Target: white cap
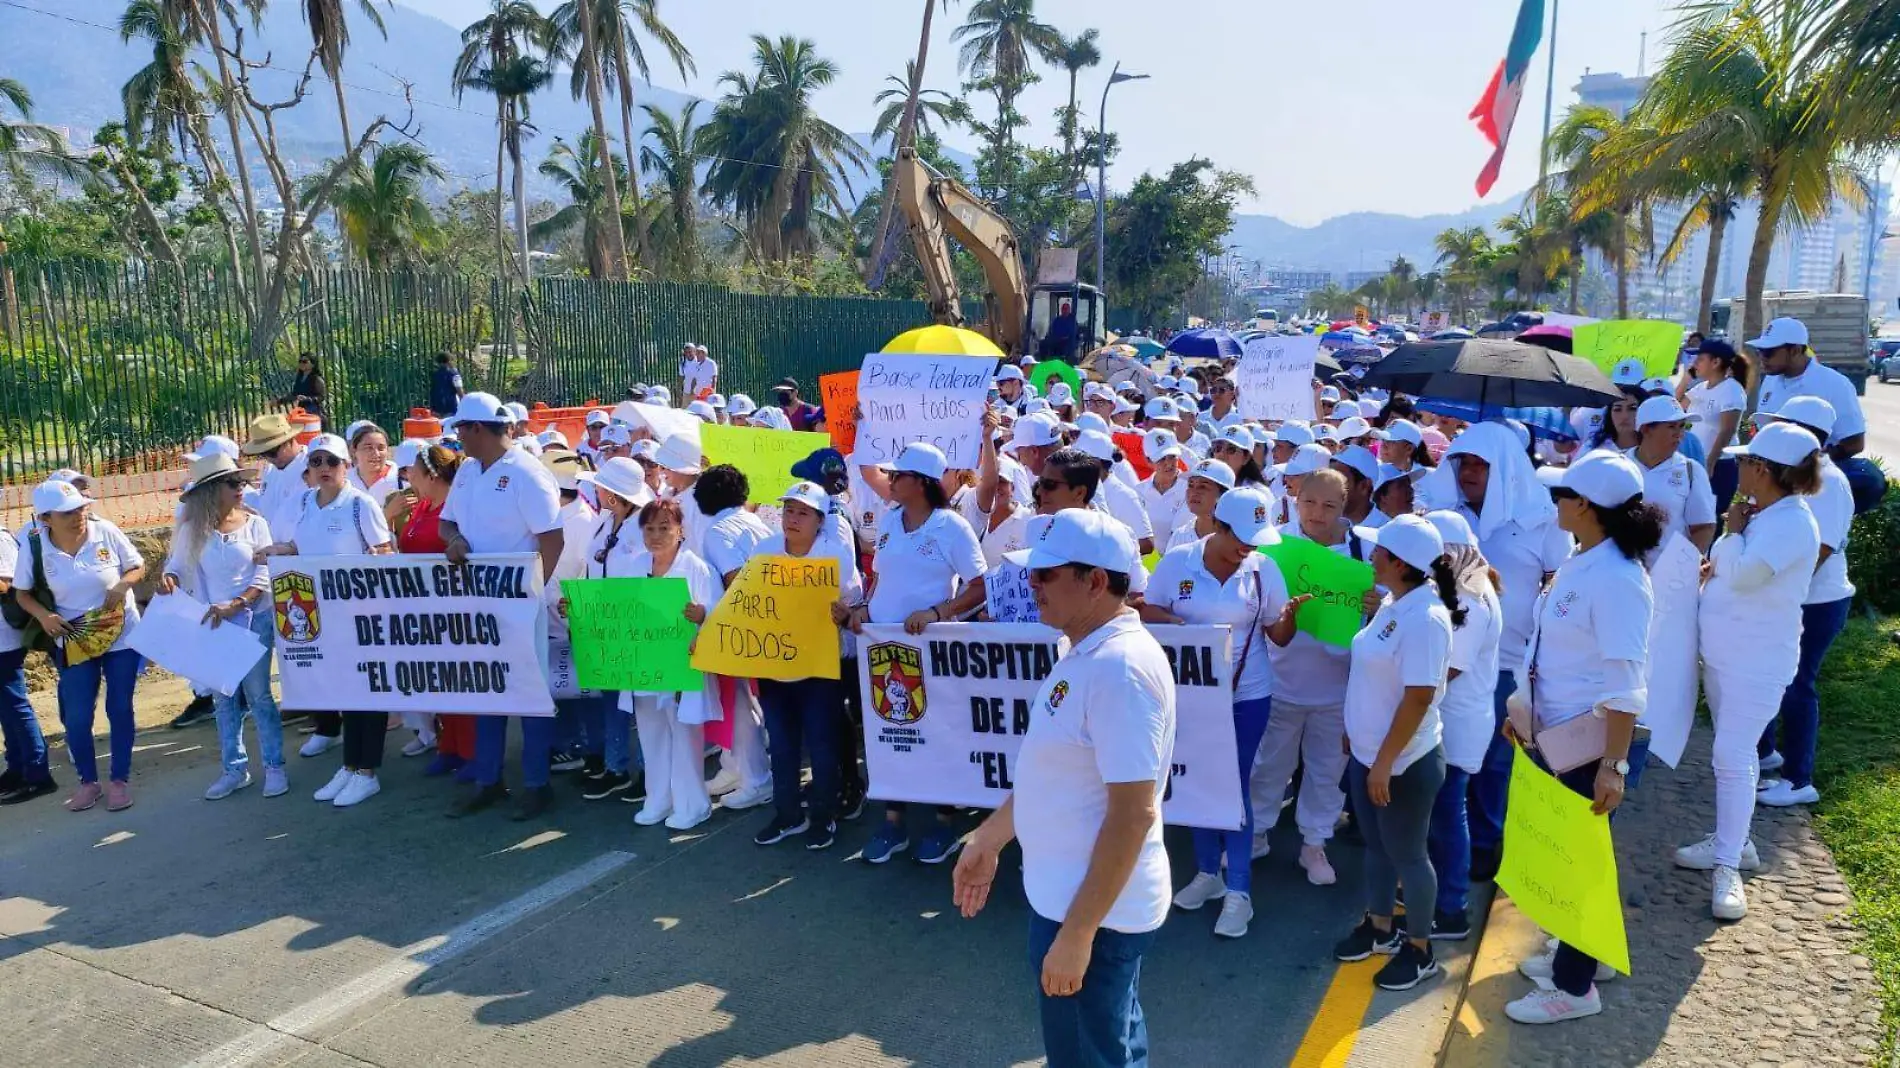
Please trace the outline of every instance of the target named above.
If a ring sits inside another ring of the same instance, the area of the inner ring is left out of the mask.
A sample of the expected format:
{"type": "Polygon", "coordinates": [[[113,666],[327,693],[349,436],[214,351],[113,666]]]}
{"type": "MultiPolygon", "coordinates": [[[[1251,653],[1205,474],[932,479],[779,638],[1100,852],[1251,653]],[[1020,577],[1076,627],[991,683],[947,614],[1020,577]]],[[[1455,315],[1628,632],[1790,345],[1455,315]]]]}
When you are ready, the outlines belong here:
{"type": "Polygon", "coordinates": [[[670,405],[672,399],[670,389],[661,385],[656,385],[648,388],[644,398],[645,402],[663,405],[670,405]]]}
{"type": "Polygon", "coordinates": [[[659,443],[650,438],[631,443],[629,458],[636,460],[646,460],[656,462],[659,450],[659,443]]]}
{"type": "Polygon", "coordinates": [[[1091,412],[1083,412],[1075,419],[1075,424],[1080,431],[1098,431],[1105,434],[1110,433],[1108,421],[1098,414],[1091,412]]]}
{"type": "Polygon", "coordinates": [[[1114,394],[1113,399],[1113,406],[1112,415],[1118,415],[1141,411],[1140,407],[1119,394],[1114,394]]]}
{"type": "Polygon", "coordinates": [[[1037,358],[1032,355],[1022,355],[1019,361],[1021,366],[1025,368],[1036,366],[1039,362],[1037,358]]]}
{"type": "Polygon", "coordinates": [[[1768,417],[1772,419],[1788,421],[1818,430],[1824,435],[1832,435],[1837,414],[1832,405],[1823,398],[1803,395],[1790,398],[1782,403],[1778,411],[1768,417]]]}
{"type": "Polygon", "coordinates": [[[1014,365],[1005,365],[999,369],[995,376],[995,381],[999,383],[1007,381],[1016,381],[1021,382],[1026,380],[1024,374],[1020,368],[1014,365]]]}
{"type": "Polygon", "coordinates": [[[344,439],[334,434],[319,434],[308,444],[307,451],[311,454],[324,453],[330,455],[347,463],[349,459],[349,452],[347,444],[344,439]]]}
{"type": "Polygon", "coordinates": [[[1684,411],[1675,397],[1666,394],[1648,398],[1639,405],[1636,417],[1636,425],[1638,429],[1654,424],[1693,423],[1700,421],[1700,417],[1684,411]]]}
{"type": "Polygon", "coordinates": [[[1075,401],[1073,392],[1069,384],[1064,381],[1058,381],[1049,385],[1046,396],[1050,404],[1054,406],[1072,406],[1075,401]]]}
{"type": "Polygon", "coordinates": [[[755,408],[746,418],[755,426],[776,430],[790,430],[791,426],[788,418],[782,409],[772,406],[755,408]]]}
{"type": "Polygon", "coordinates": [[[1180,392],[1188,396],[1198,398],[1200,390],[1199,381],[1191,376],[1183,376],[1178,381],[1178,388],[1180,392]]]}
{"type": "Polygon", "coordinates": [[[93,502],[68,481],[49,479],[35,488],[32,496],[33,508],[36,515],[71,512],[93,502]]]}
{"type": "Polygon", "coordinates": [[[1071,564],[1082,564],[1128,575],[1140,565],[1138,550],[1125,526],[1108,515],[1089,509],[1072,508],[1059,511],[1052,518],[1052,522],[1030,543],[1026,566],[1033,568],[1055,567],[1071,564]]]}
{"type": "Polygon", "coordinates": [[[538,435],[537,439],[544,448],[555,446],[566,448],[571,446],[567,440],[565,434],[557,429],[551,428],[538,435]]]}
{"type": "Polygon", "coordinates": [[[716,410],[723,409],[726,407],[726,397],[722,394],[716,392],[707,395],[704,401],[716,410]]]}
{"type": "Polygon", "coordinates": [[[655,454],[655,462],[664,469],[684,474],[699,474],[703,459],[700,445],[682,433],[665,439],[655,454]]]}
{"type": "Polygon", "coordinates": [[[1175,434],[1165,429],[1158,429],[1143,432],[1143,454],[1151,463],[1156,461],[1169,449],[1174,449],[1177,456],[1181,453],[1181,447],[1175,434]]]}
{"type": "Polygon", "coordinates": [[[430,447],[428,442],[416,439],[407,439],[398,443],[392,450],[392,462],[398,469],[415,465],[423,449],[430,447]]]}
{"type": "Polygon", "coordinates": [[[717,421],[717,413],[709,403],[703,400],[696,400],[689,403],[686,410],[689,414],[699,418],[709,423],[717,421]]]}
{"type": "Polygon", "coordinates": [[[1444,544],[1449,547],[1454,545],[1475,547],[1479,544],[1475,532],[1463,515],[1455,511],[1445,510],[1436,510],[1426,514],[1425,518],[1439,533],[1444,544]]]}
{"type": "Polygon", "coordinates": [[[1244,544],[1258,546],[1278,543],[1280,537],[1270,518],[1274,501],[1271,493],[1260,487],[1248,486],[1234,489],[1221,497],[1214,509],[1214,518],[1226,524],[1244,544]]]}
{"type": "Polygon", "coordinates": [[[1284,466],[1283,474],[1289,476],[1303,476],[1327,469],[1333,457],[1332,453],[1323,446],[1316,443],[1309,443],[1298,447],[1294,455],[1284,466]]]}
{"type": "Polygon", "coordinates": [[[1398,419],[1391,422],[1382,430],[1375,430],[1372,435],[1375,439],[1383,441],[1402,441],[1416,446],[1423,444],[1422,432],[1416,424],[1408,420],[1398,419]]]}
{"type": "Polygon", "coordinates": [[[1221,432],[1214,440],[1214,444],[1225,443],[1251,455],[1255,442],[1251,431],[1243,425],[1237,424],[1221,432]]]}
{"type": "Polygon", "coordinates": [[[1164,397],[1158,397],[1147,402],[1144,409],[1145,418],[1153,422],[1170,422],[1177,421],[1180,413],[1172,401],[1164,397]]]}
{"type": "Polygon", "coordinates": [[[519,402],[509,402],[505,407],[512,417],[511,421],[518,424],[527,424],[529,417],[528,407],[519,402]]]}
{"type": "Polygon", "coordinates": [[[1173,391],[1178,389],[1180,384],[1178,379],[1171,375],[1162,375],[1158,381],[1158,387],[1164,390],[1173,391]]]}
{"type": "Polygon", "coordinates": [[[1773,422],[1759,430],[1748,444],[1724,448],[1723,455],[1727,457],[1755,457],[1787,466],[1797,465],[1821,448],[1820,442],[1807,430],[1788,422],[1773,422]]]}
{"type": "Polygon", "coordinates": [[[624,446],[633,444],[632,432],[630,428],[624,425],[611,425],[602,432],[602,444],[624,446]]]}
{"type": "Polygon", "coordinates": [[[1189,478],[1202,478],[1221,486],[1223,490],[1232,491],[1236,485],[1236,477],[1232,468],[1223,461],[1208,459],[1197,462],[1189,472],[1189,478]]]}
{"type": "Polygon", "coordinates": [[[1378,483],[1380,463],[1370,450],[1362,446],[1355,445],[1347,448],[1331,458],[1331,463],[1342,465],[1355,471],[1371,482],[1378,483]]]}
{"type": "Polygon", "coordinates": [[[1023,410],[1025,415],[1033,415],[1047,413],[1053,414],[1049,402],[1043,397],[1037,396],[1025,401],[1023,410]]]}
{"type": "Polygon", "coordinates": [[[1012,440],[1003,448],[1011,453],[1020,447],[1042,447],[1060,443],[1059,423],[1051,415],[1024,416],[1014,423],[1012,440]]]}
{"type": "Polygon", "coordinates": [[[1594,504],[1608,508],[1618,507],[1643,493],[1644,483],[1642,472],[1634,462],[1620,452],[1600,450],[1581,457],[1566,469],[1560,487],[1573,492],[1594,504]]]}
{"type": "Polygon", "coordinates": [[[1356,414],[1340,422],[1335,433],[1341,441],[1369,436],[1372,432],[1372,428],[1367,420],[1356,414]]]}
{"type": "Polygon", "coordinates": [[[589,427],[596,426],[605,426],[609,424],[610,418],[607,412],[599,409],[595,409],[588,412],[585,418],[585,425],[589,427]]]}
{"type": "Polygon", "coordinates": [[[787,489],[779,498],[781,502],[795,502],[811,508],[822,516],[828,513],[830,508],[830,497],[823,487],[809,481],[798,481],[787,489]]]}
{"type": "Polygon", "coordinates": [[[226,436],[213,434],[203,438],[193,452],[186,454],[183,458],[189,463],[208,455],[224,455],[236,460],[240,458],[240,448],[234,440],[226,436]]]}
{"type": "Polygon", "coordinates": [[[1115,392],[1104,382],[1089,381],[1083,386],[1083,394],[1084,400],[1103,399],[1109,399],[1115,397],[1115,392]]]}
{"type": "MultiPolygon", "coordinates": [[[[1055,519],[1054,514],[1031,516],[1024,525],[1023,537],[1026,544],[1037,543],[1055,519]]],[[[1017,567],[1029,567],[1028,559],[1032,550],[1022,549],[1002,554],[1002,559],[1017,567]]]]}
{"type": "Polygon", "coordinates": [[[482,392],[465,393],[459,400],[456,411],[442,422],[444,428],[449,429],[467,422],[505,424],[514,422],[513,412],[494,395],[482,392]]]}
{"type": "Polygon", "coordinates": [[[1402,515],[1394,518],[1380,528],[1356,528],[1362,540],[1384,549],[1392,555],[1418,569],[1429,573],[1434,563],[1445,554],[1444,542],[1438,529],[1424,518],[1412,515],[1402,515]]]}
{"type": "Polygon", "coordinates": [[[893,473],[909,473],[933,479],[941,479],[947,469],[947,461],[943,452],[934,446],[923,442],[915,442],[905,446],[893,462],[877,465],[879,469],[893,473]]]}
{"type": "Polygon", "coordinates": [[[746,395],[742,393],[734,393],[728,398],[726,408],[730,417],[737,418],[748,415],[756,409],[756,404],[746,395]]]}
{"type": "Polygon", "coordinates": [[[1808,328],[1802,320],[1790,317],[1783,317],[1772,320],[1761,337],[1747,343],[1758,351],[1788,345],[1797,345],[1806,346],[1810,343],[1808,328]]]}
{"type": "Polygon", "coordinates": [[[1284,443],[1299,447],[1316,444],[1317,439],[1311,427],[1304,422],[1298,421],[1283,422],[1275,434],[1276,444],[1284,443]]]}
{"type": "Polygon", "coordinates": [[[1079,434],[1073,446],[1087,455],[1102,461],[1114,461],[1116,452],[1116,445],[1106,432],[1090,430],[1079,434]]]}
{"type": "Polygon", "coordinates": [[[1328,385],[1322,388],[1320,395],[1320,400],[1328,402],[1335,401],[1339,399],[1341,395],[1337,387],[1328,385]]]}

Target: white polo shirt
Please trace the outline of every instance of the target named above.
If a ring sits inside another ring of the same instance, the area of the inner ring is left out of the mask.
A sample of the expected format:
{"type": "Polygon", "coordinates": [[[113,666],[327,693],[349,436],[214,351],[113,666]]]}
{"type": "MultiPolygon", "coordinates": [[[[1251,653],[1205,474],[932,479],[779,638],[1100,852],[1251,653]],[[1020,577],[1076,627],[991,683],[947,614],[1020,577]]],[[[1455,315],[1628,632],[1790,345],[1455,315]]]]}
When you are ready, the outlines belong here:
{"type": "MultiPolygon", "coordinates": [[[[1337,706],[1343,699],[1347,687],[1352,655],[1350,648],[1324,643],[1305,631],[1298,631],[1285,647],[1268,643],[1274,667],[1272,696],[1275,700],[1316,707],[1337,706]]],[[[1356,537],[1349,536],[1330,548],[1336,554],[1364,561],[1369,560],[1372,547],[1356,537]]],[[[1276,567],[1260,572],[1270,594],[1283,604],[1290,598],[1281,571],[1276,567]]],[[[1278,528],[1283,538],[1306,538],[1296,520],[1278,528]]]]}
{"type": "Polygon", "coordinates": [[[1805,499],[1818,527],[1821,544],[1834,550],[1814,573],[1804,604],[1825,604],[1851,597],[1857,592],[1848,575],[1847,547],[1854,515],[1852,490],[1846,476],[1832,460],[1823,453],[1821,460],[1822,487],[1819,493],[1805,499]]]}
{"type": "Polygon", "coordinates": [[[392,541],[391,533],[381,510],[367,494],[346,482],[328,505],[319,504],[317,490],[308,488],[298,503],[292,541],[302,556],[360,555],[392,541]]]}
{"type": "MultiPolygon", "coordinates": [[[[84,542],[70,555],[56,547],[48,531],[42,530],[38,543],[44,554],[42,565],[47,585],[54,595],[54,612],[69,621],[104,606],[107,591],[119,583],[125,573],[144,566],[143,557],[115,524],[95,517],[88,522],[84,542]]],[[[16,562],[15,589],[28,590],[35,588],[31,548],[16,562]]],[[[136,598],[128,595],[124,608],[125,629],[110,651],[122,650],[139,616],[136,598]]]]}
{"type": "Polygon", "coordinates": [[[1661,545],[1666,544],[1675,533],[1687,534],[1689,527],[1716,523],[1716,505],[1706,467],[1677,451],[1655,467],[1646,467],[1633,448],[1624,452],[1644,474],[1643,500],[1662,509],[1667,516],[1661,545]]]}
{"type": "Polygon", "coordinates": [[[1137,544],[1143,539],[1154,538],[1155,530],[1147,510],[1135,490],[1113,476],[1104,478],[1098,487],[1097,496],[1110,516],[1123,524],[1137,544]]]}
{"type": "MultiPolygon", "coordinates": [[[[1522,658],[1536,674],[1530,699],[1540,729],[1563,723],[1605,702],[1621,711],[1640,715],[1646,708],[1648,639],[1653,601],[1647,570],[1607,540],[1565,562],[1534,607],[1530,644],[1522,658]]],[[[1503,641],[1510,642],[1509,602],[1503,641]]],[[[1508,650],[1501,647],[1500,664],[1508,650]]]]}
{"type": "Polygon", "coordinates": [[[1821,543],[1820,532],[1804,498],[1789,495],[1751,517],[1742,534],[1726,533],[1711,549],[1712,576],[1704,583],[1698,616],[1704,665],[1729,680],[1746,681],[1776,690],[1789,684],[1798,668],[1802,610],[1813,577],[1821,543]]]}
{"type": "Polygon", "coordinates": [[[1108,809],[1108,783],[1152,783],[1158,815],[1147,830],[1132,873],[1103,920],[1103,928],[1123,933],[1143,933],[1160,927],[1168,915],[1171,880],[1158,809],[1167,783],[1176,730],[1175,686],[1165,652],[1132,611],[1124,611],[1071,647],[1044,681],[1034,701],[1017,760],[1013,808],[1027,900],[1040,916],[1058,923],[1065,918],[1084,879],[1108,809]]]}
{"type": "Polygon", "coordinates": [[[354,465],[349,468],[347,478],[350,485],[362,491],[372,499],[379,509],[384,505],[387,499],[397,488],[397,478],[398,470],[393,464],[384,470],[384,474],[373,482],[365,482],[358,468],[354,465]]]}
{"type": "Polygon", "coordinates": [[[1461,589],[1459,599],[1467,614],[1464,624],[1453,628],[1450,667],[1460,672],[1456,678],[1449,678],[1439,705],[1446,762],[1471,774],[1477,773],[1498,727],[1495,720],[1495,692],[1497,684],[1499,645],[1502,634],[1502,611],[1496,594],[1488,589],[1479,597],[1461,589]]]}
{"type": "MultiPolygon", "coordinates": [[[[1488,537],[1480,538],[1480,552],[1502,578],[1503,590],[1500,600],[1504,618],[1499,661],[1500,671],[1518,672],[1523,668],[1526,645],[1532,630],[1538,595],[1546,574],[1555,572],[1572,556],[1573,540],[1553,521],[1528,529],[1515,521],[1506,523],[1488,537]]],[[[1462,499],[1456,509],[1475,530],[1481,529],[1478,515],[1462,499]]]]}
{"type": "Polygon", "coordinates": [[[1152,477],[1139,483],[1137,490],[1138,496],[1147,512],[1151,528],[1159,538],[1169,535],[1177,526],[1181,517],[1188,515],[1185,499],[1187,476],[1183,473],[1177,477],[1170,489],[1164,492],[1155,487],[1152,477]]]}
{"type": "Polygon", "coordinates": [[[253,563],[256,552],[272,544],[269,526],[260,516],[245,513],[241,526],[229,533],[209,531],[193,560],[184,559],[187,537],[181,529],[174,531],[164,573],[175,576],[184,591],[198,600],[211,604],[228,602],[250,589],[269,591],[268,565],[253,563]]]}
{"type": "Polygon", "coordinates": [[[742,570],[747,559],[754,555],[759,545],[773,533],[762,520],[742,507],[731,507],[710,518],[703,535],[701,556],[721,577],[742,570]]]}
{"type": "Polygon", "coordinates": [[[1699,381],[1687,391],[1686,402],[1689,412],[1700,418],[1690,426],[1690,431],[1702,445],[1705,455],[1713,451],[1722,416],[1729,412],[1743,412],[1746,408],[1746,391],[1742,384],[1732,377],[1726,377],[1714,387],[1699,381]]]}
{"type": "Polygon", "coordinates": [[[281,469],[267,463],[264,468],[256,509],[269,523],[274,539],[279,542],[290,542],[299,511],[299,503],[302,495],[308,488],[304,480],[308,464],[308,450],[303,450],[287,465],[281,469]]]}
{"type": "Polygon", "coordinates": [[[1233,700],[1248,702],[1272,697],[1273,669],[1263,628],[1277,620],[1286,602],[1284,582],[1279,579],[1277,565],[1259,553],[1249,552],[1231,577],[1223,584],[1205,564],[1207,538],[1164,554],[1149,581],[1146,600],[1193,624],[1228,625],[1231,629],[1231,657],[1239,676],[1233,700]],[[1274,582],[1265,580],[1268,571],[1274,572],[1274,582]]]}
{"type": "MultiPolygon", "coordinates": [[[[569,633],[566,622],[555,609],[563,597],[561,580],[588,577],[594,564],[592,553],[598,548],[594,544],[597,533],[603,546],[605,539],[604,529],[611,526],[580,496],[573,501],[562,505],[559,511],[563,532],[563,546],[552,573],[546,577],[541,597],[549,609],[548,615],[549,633],[553,638],[564,638],[569,633]]],[[[626,533],[637,534],[637,528],[626,533]]]]}
{"type": "Polygon", "coordinates": [[[484,471],[479,462],[469,457],[459,467],[442,510],[441,520],[454,523],[473,553],[536,552],[538,535],[562,529],[558,487],[551,472],[534,457],[512,445],[484,471]]]}
{"type": "Polygon", "coordinates": [[[680,371],[685,394],[681,399],[683,404],[695,399],[700,390],[714,386],[718,371],[718,364],[708,356],[704,359],[688,359],[682,360],[680,371]]]}
{"type": "MultiPolygon", "coordinates": [[[[20,543],[12,533],[0,527],[0,580],[13,582],[20,555],[20,543]]],[[[13,652],[23,647],[24,637],[22,632],[0,621],[0,652],[13,652]]]]}
{"type": "Polygon", "coordinates": [[[949,508],[935,510],[915,531],[905,531],[903,508],[893,508],[880,518],[874,545],[875,587],[868,604],[871,623],[901,623],[914,612],[930,608],[950,598],[960,583],[969,583],[986,572],[980,541],[962,516],[949,508]]]}
{"type": "Polygon", "coordinates": [[[1768,375],[1763,378],[1757,409],[1758,413],[1776,413],[1788,399],[1799,396],[1815,396],[1827,401],[1833,408],[1836,416],[1834,426],[1825,444],[1831,447],[1849,437],[1866,433],[1866,424],[1859,400],[1852,383],[1847,377],[1810,354],[1807,366],[1798,376],[1768,375]]]}
{"type": "Polygon", "coordinates": [[[1353,759],[1369,768],[1374,765],[1391,729],[1406,688],[1431,687],[1435,692],[1426,714],[1393,763],[1392,774],[1399,775],[1441,743],[1440,703],[1444,694],[1451,653],[1452,627],[1449,615],[1433,587],[1426,582],[1395,601],[1389,596],[1370,622],[1354,637],[1351,647],[1351,666],[1344,704],[1344,723],[1353,759]]]}

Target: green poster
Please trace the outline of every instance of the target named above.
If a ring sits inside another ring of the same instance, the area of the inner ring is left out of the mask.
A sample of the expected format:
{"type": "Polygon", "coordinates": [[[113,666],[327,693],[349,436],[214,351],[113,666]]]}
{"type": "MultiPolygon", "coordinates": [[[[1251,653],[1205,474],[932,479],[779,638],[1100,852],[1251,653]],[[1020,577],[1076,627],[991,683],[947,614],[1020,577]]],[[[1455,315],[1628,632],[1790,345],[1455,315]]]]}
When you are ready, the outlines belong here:
{"type": "Polygon", "coordinates": [[[681,614],[690,599],[687,581],[681,578],[607,578],[562,581],[576,674],[580,687],[602,691],[653,692],[700,691],[703,675],[689,666],[690,651],[698,629],[681,614]]]}
{"type": "Polygon", "coordinates": [[[1313,599],[1302,606],[1296,617],[1297,628],[1330,645],[1348,646],[1363,624],[1363,596],[1375,586],[1372,567],[1305,538],[1285,537],[1279,542],[1259,549],[1279,567],[1290,596],[1312,593],[1313,599]]]}
{"type": "Polygon", "coordinates": [[[1594,322],[1573,329],[1573,353],[1593,363],[1614,380],[1620,372],[1637,379],[1673,377],[1684,337],[1683,328],[1676,322],[1655,320],[1617,320],[1594,322]]]}

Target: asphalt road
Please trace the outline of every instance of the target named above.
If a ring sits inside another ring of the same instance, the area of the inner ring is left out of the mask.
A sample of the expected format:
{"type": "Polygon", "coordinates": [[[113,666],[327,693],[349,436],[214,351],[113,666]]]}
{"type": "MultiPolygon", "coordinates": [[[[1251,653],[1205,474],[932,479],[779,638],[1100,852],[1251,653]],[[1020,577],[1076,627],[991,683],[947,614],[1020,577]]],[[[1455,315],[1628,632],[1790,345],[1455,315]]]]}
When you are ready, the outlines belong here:
{"type": "Polygon", "coordinates": [[[1900,476],[1900,380],[1884,385],[1875,378],[1869,378],[1866,387],[1866,394],[1862,399],[1863,411],[1868,423],[1868,453],[1880,459],[1890,474],[1900,476]]]}
{"type": "MultiPolygon", "coordinates": [[[[570,781],[547,819],[516,824],[497,811],[459,822],[442,817],[450,789],[391,751],[384,793],[353,811],[312,803],[308,793],[331,775],[336,758],[292,759],[292,794],[265,801],[256,786],[220,803],[199,798],[215,771],[217,741],[211,727],[143,735],[134,761],[138,805],[123,813],[69,813],[47,800],[0,812],[0,1044],[13,1065],[561,1065],[1012,1065],[1040,1060],[1020,885],[998,894],[982,917],[966,922],[950,906],[950,869],[899,861],[876,869],[852,858],[870,835],[870,816],[846,828],[831,852],[751,845],[764,811],[720,815],[690,835],[634,826],[632,804],[580,801],[570,781]]],[[[1272,856],[1256,864],[1255,929],[1238,943],[1212,938],[1213,909],[1171,917],[1149,959],[1143,990],[1156,1056],[1163,1064],[1288,1064],[1337,971],[1327,951],[1357,915],[1357,850],[1334,846],[1341,885],[1314,889],[1296,866],[1297,834],[1282,826],[1272,856]]],[[[1431,986],[1374,999],[1365,1020],[1404,1017],[1437,992],[1431,986]]],[[[1192,864],[1186,833],[1169,831],[1179,884],[1192,864]]],[[[1412,1063],[1387,1051],[1370,1063],[1412,1063]]]]}

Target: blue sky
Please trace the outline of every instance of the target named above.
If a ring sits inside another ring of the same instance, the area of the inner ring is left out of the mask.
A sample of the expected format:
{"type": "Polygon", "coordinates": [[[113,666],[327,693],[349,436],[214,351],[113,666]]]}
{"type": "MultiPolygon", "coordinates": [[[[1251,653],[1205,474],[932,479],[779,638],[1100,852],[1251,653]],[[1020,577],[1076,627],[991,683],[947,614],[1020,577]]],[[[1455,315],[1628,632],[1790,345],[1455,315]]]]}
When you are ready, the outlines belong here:
{"type": "MultiPolygon", "coordinates": [[[[1092,123],[1108,68],[1116,60],[1153,78],[1116,87],[1110,99],[1109,125],[1121,135],[1124,151],[1110,186],[1198,153],[1254,178],[1261,196],[1246,208],[1305,224],[1356,210],[1419,214],[1462,210],[1479,202],[1472,184],[1488,149],[1466,117],[1504,52],[1519,0],[1039,0],[1040,16],[1070,35],[1090,26],[1101,30],[1104,66],[1083,75],[1081,93],[1092,123]]],[[[711,97],[720,71],[747,66],[750,32],[805,35],[842,68],[842,76],[819,100],[826,117],[849,130],[869,130],[876,112],[871,99],[915,51],[923,0],[662,0],[660,11],[695,53],[700,71],[684,88],[711,97]]],[[[1647,29],[1652,68],[1674,14],[1670,0],[1569,0],[1562,5],[1557,54],[1557,113],[1574,99],[1571,89],[1585,69],[1636,73],[1641,33],[1647,29]]],[[[1548,52],[1540,52],[1519,119],[1516,142],[1492,198],[1508,197],[1534,181],[1548,52]]],[[[955,91],[960,82],[950,33],[968,9],[968,0],[953,0],[948,12],[939,11],[926,78],[929,86],[955,91]]],[[[1055,109],[1067,101],[1067,76],[1055,71],[1031,89],[1019,107],[1032,121],[1031,140],[1053,140],[1055,109]]],[[[487,0],[400,0],[460,26],[479,16],[487,0]]],[[[678,73],[656,71],[656,81],[678,88],[678,73]]]]}

